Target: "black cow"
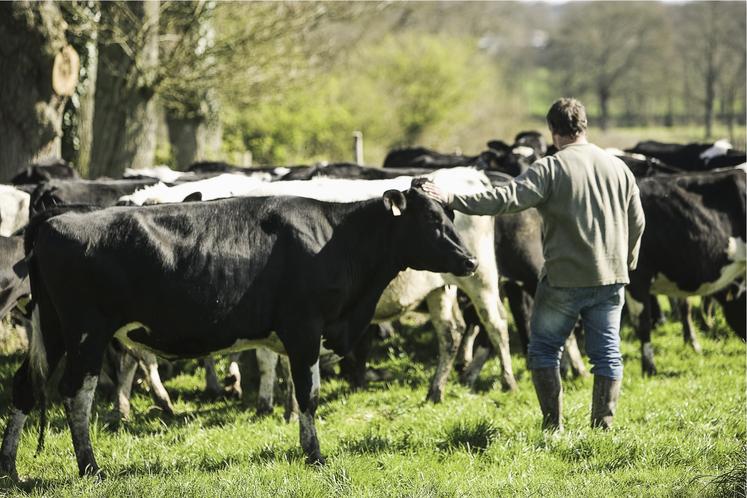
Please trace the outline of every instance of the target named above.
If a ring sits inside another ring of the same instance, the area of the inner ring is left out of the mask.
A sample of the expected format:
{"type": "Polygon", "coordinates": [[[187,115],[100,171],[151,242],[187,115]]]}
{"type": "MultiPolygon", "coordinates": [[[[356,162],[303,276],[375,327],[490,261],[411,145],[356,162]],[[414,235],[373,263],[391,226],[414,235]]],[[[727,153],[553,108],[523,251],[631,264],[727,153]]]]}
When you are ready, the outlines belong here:
{"type": "Polygon", "coordinates": [[[347,354],[367,327],[381,293],[395,275],[407,267],[466,275],[476,269],[475,259],[468,254],[445,210],[415,187],[405,192],[387,191],[381,199],[344,204],[289,197],[228,199],[208,202],[140,207],[115,207],[88,213],[66,213],[46,219],[51,213],[33,219],[26,234],[26,252],[31,256],[29,269],[35,304],[31,351],[13,378],[13,407],[0,452],[0,471],[16,476],[15,461],[22,428],[38,394],[44,407],[43,380],[65,353],[67,357],[60,384],[80,474],[99,473],[89,436],[90,408],[105,348],[114,336],[167,357],[198,357],[217,352],[248,349],[264,344],[288,355],[300,410],[300,440],[309,462],[323,462],[314,425],[319,389],[318,361],[322,337],[326,347],[341,355],[347,354]]]}
{"type": "Polygon", "coordinates": [[[61,159],[51,159],[32,164],[21,170],[11,179],[11,183],[15,185],[37,184],[46,181],[57,179],[73,180],[79,178],[78,173],[65,161],[61,159]]]}
{"type": "Polygon", "coordinates": [[[86,204],[104,207],[115,205],[121,196],[131,194],[137,190],[158,183],[156,178],[131,180],[127,179],[114,180],[110,179],[90,180],[52,180],[38,185],[31,194],[30,209],[32,213],[38,213],[55,206],[59,205],[86,204]]]}
{"type": "Polygon", "coordinates": [[[625,151],[641,154],[658,159],[667,164],[684,171],[701,171],[734,166],[745,163],[745,152],[731,149],[731,145],[724,141],[718,141],[714,143],[692,143],[686,144],[666,143],[654,141],[644,141],[625,151]]]}
{"type": "MultiPolygon", "coordinates": [[[[693,173],[640,179],[638,183],[647,226],[642,239],[638,267],[630,276],[631,282],[628,288],[628,306],[633,316],[642,345],[642,365],[644,374],[656,374],[651,337],[650,294],[664,294],[672,296],[707,295],[717,293],[745,275],[745,222],[745,172],[739,168],[717,172],[693,173]]],[[[739,335],[745,334],[739,328],[744,319],[745,309],[730,302],[724,309],[727,320],[739,335]]],[[[688,327],[684,327],[686,341],[693,341],[688,335],[688,327]]]]}
{"type": "Polygon", "coordinates": [[[282,178],[283,181],[292,180],[308,180],[313,178],[322,177],[350,179],[373,180],[391,179],[401,176],[422,176],[431,173],[434,169],[426,168],[394,168],[390,169],[378,167],[359,166],[353,163],[333,163],[331,164],[314,166],[312,167],[297,167],[291,168],[291,171],[282,178]]]}
{"type": "Polygon", "coordinates": [[[423,147],[394,149],[388,153],[383,163],[383,168],[418,168],[435,169],[471,166],[483,170],[490,170],[505,171],[511,175],[513,170],[520,167],[507,159],[510,154],[489,149],[475,156],[467,156],[459,154],[445,154],[423,147]]]}

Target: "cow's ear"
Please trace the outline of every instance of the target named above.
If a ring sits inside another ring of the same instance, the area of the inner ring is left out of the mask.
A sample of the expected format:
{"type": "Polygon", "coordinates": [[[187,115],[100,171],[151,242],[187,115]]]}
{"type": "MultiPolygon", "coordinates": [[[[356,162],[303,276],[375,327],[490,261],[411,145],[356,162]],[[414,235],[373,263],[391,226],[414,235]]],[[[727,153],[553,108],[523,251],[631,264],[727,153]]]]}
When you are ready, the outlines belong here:
{"type": "Polygon", "coordinates": [[[407,204],[405,196],[401,191],[393,189],[391,190],[387,190],[383,195],[383,201],[387,210],[391,211],[393,216],[400,216],[406,209],[407,204]]]}
{"type": "Polygon", "coordinates": [[[196,191],[186,196],[182,201],[183,202],[191,202],[202,201],[202,194],[200,191],[196,191]]]}

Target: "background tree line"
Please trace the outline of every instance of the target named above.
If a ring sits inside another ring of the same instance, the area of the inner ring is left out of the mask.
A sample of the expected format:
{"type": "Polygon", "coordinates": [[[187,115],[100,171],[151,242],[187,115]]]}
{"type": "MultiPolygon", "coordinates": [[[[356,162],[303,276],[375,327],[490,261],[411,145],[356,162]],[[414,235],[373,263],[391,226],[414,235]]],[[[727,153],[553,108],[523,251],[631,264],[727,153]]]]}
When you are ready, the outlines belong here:
{"type": "Polygon", "coordinates": [[[181,168],[200,158],[246,162],[250,152],[256,164],[290,164],[320,160],[350,160],[352,130],[364,131],[367,163],[377,164],[390,147],[421,144],[444,150],[479,150],[489,138],[509,139],[522,128],[541,126],[546,106],[561,94],[583,98],[599,131],[649,127],[684,129],[702,139],[725,133],[740,146],[744,144],[745,96],[745,2],[600,2],[560,4],[491,2],[418,2],[378,3],[272,2],[226,3],[211,1],[102,2],[87,0],[66,3],[18,2],[0,4],[0,144],[0,177],[5,180],[28,162],[56,155],[71,161],[85,176],[118,176],[127,168],[164,163],[181,168]]]}

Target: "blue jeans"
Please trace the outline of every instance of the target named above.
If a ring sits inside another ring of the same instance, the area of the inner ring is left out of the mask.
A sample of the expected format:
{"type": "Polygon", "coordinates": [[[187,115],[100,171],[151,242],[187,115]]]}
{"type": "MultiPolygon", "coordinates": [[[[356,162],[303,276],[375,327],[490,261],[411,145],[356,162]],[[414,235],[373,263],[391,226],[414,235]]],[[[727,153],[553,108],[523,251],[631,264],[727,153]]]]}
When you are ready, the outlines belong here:
{"type": "Polygon", "coordinates": [[[563,347],[580,314],[583,322],[586,351],[593,366],[591,370],[592,374],[618,379],[622,378],[623,366],[620,348],[620,325],[622,308],[624,303],[624,284],[618,284],[590,287],[565,288],[551,287],[544,278],[538,285],[530,324],[531,330],[528,349],[528,364],[530,369],[558,368],[563,347]]]}

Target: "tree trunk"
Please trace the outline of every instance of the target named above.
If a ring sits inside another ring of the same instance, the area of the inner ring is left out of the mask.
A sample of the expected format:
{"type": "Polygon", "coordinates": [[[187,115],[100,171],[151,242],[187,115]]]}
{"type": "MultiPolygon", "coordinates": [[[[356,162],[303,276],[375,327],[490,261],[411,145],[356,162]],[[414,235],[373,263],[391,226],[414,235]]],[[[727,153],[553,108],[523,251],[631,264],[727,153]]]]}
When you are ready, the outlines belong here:
{"type": "Polygon", "coordinates": [[[168,126],[169,139],[172,153],[175,163],[177,169],[183,170],[188,166],[196,161],[204,159],[205,149],[206,128],[204,118],[200,117],[186,118],[167,113],[166,118],[168,126]]]}
{"type": "MultiPolygon", "coordinates": [[[[57,94],[53,88],[53,70],[55,59],[67,45],[65,34],[67,27],[57,5],[51,2],[36,3],[28,2],[2,2],[0,8],[0,109],[0,181],[8,181],[17,170],[31,162],[50,157],[59,157],[62,128],[62,114],[67,96],[57,94]]],[[[77,69],[69,75],[74,86],[78,76],[77,69]]]]}
{"type": "Polygon", "coordinates": [[[94,38],[90,40],[86,45],[87,59],[87,78],[83,83],[80,93],[80,101],[78,123],[78,135],[79,145],[76,164],[78,169],[82,176],[87,177],[89,176],[93,136],[93,123],[95,100],[96,79],[98,66],[98,53],[96,40],[94,32],[94,38]]]}
{"type": "Polygon", "coordinates": [[[155,155],[157,116],[152,84],[154,79],[158,61],[158,30],[159,2],[102,2],[101,7],[102,24],[110,24],[126,35],[123,41],[99,38],[98,49],[99,55],[93,118],[94,135],[91,148],[89,176],[94,178],[102,176],[119,177],[127,167],[148,167],[153,164],[155,155]],[[127,43],[126,51],[120,43],[127,43]]]}

